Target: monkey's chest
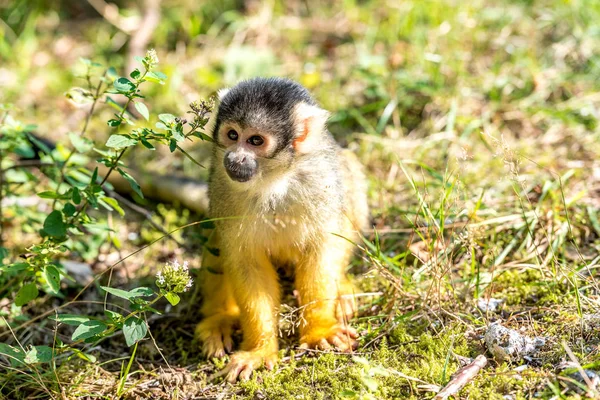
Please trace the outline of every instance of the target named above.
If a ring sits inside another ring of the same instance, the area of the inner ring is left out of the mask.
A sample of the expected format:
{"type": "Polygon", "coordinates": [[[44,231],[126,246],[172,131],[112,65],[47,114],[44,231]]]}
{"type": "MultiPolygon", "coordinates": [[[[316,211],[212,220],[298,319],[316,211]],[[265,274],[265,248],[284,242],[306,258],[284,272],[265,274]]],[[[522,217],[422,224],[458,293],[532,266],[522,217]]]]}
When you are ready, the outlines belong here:
{"type": "Polygon", "coordinates": [[[307,214],[307,210],[299,205],[292,204],[285,207],[265,207],[261,211],[254,219],[255,222],[245,228],[248,229],[246,237],[251,242],[253,247],[261,247],[272,257],[287,262],[295,262],[298,255],[314,237],[314,222],[311,224],[311,217],[307,214]]]}

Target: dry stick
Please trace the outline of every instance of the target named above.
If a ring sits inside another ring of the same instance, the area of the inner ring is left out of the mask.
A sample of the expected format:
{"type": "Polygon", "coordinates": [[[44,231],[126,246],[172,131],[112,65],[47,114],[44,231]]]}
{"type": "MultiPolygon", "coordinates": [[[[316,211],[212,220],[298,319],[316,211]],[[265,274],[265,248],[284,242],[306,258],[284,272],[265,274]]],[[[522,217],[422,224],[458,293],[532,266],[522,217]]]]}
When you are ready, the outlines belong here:
{"type": "Polygon", "coordinates": [[[449,396],[454,395],[468,383],[473,380],[480,370],[484,368],[487,364],[487,359],[484,355],[480,355],[475,358],[475,360],[468,365],[460,369],[455,373],[450,381],[434,398],[434,400],[439,399],[443,400],[448,398],[449,396]]]}

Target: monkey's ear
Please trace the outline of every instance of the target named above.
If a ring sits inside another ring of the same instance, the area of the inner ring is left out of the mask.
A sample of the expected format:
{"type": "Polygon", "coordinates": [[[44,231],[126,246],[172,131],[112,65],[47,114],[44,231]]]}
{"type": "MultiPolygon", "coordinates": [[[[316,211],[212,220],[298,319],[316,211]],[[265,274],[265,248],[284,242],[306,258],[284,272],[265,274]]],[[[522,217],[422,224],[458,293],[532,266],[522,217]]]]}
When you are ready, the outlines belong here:
{"type": "Polygon", "coordinates": [[[295,127],[296,127],[295,137],[293,141],[293,146],[296,151],[300,153],[308,153],[318,146],[323,133],[326,131],[326,123],[329,116],[328,112],[316,106],[305,103],[299,103],[294,110],[295,127]]]}
{"type": "Polygon", "coordinates": [[[230,88],[222,88],[224,89],[220,89],[217,93],[217,97],[219,102],[223,99],[230,90],[230,88]]]}
{"type": "Polygon", "coordinates": [[[229,91],[229,88],[223,88],[218,91],[215,100],[214,106],[209,118],[209,120],[206,124],[203,130],[206,135],[212,136],[216,123],[216,119],[219,106],[221,101],[224,97],[229,91]]]}

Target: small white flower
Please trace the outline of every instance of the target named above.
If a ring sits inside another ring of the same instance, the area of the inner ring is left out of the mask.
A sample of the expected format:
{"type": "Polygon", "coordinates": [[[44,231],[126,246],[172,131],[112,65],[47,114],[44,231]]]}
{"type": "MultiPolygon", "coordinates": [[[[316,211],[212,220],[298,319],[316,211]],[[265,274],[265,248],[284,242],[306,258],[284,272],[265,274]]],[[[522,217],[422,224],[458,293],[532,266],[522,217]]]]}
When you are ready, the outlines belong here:
{"type": "Polygon", "coordinates": [[[182,269],[187,272],[189,270],[188,265],[189,264],[188,261],[184,261],[182,269]]]}
{"type": "Polygon", "coordinates": [[[185,293],[186,292],[192,287],[193,283],[193,279],[191,278],[190,278],[184,289],[185,293]]]}
{"type": "Polygon", "coordinates": [[[159,61],[156,51],[153,49],[147,50],[146,57],[151,65],[157,64],[159,61]]]}

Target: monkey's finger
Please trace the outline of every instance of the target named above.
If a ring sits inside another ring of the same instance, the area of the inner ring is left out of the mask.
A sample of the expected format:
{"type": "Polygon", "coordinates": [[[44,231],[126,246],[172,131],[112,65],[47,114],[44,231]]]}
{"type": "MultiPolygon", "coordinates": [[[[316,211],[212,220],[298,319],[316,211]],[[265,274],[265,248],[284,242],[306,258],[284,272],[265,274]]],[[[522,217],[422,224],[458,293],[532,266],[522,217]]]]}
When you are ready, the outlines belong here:
{"type": "Polygon", "coordinates": [[[227,381],[231,383],[235,383],[237,380],[239,376],[242,371],[246,366],[245,364],[239,364],[232,366],[228,374],[227,375],[227,381]]]}
{"type": "Polygon", "coordinates": [[[354,339],[357,339],[359,336],[358,332],[352,327],[347,325],[343,325],[341,329],[341,332],[349,336],[354,339]]]}
{"type": "Polygon", "coordinates": [[[343,351],[348,351],[350,347],[346,339],[339,336],[333,336],[330,340],[331,344],[333,344],[338,350],[343,351]]]}
{"type": "Polygon", "coordinates": [[[227,374],[229,371],[229,369],[227,365],[225,368],[221,370],[216,372],[210,376],[208,377],[208,381],[212,381],[227,374]]]}
{"type": "Polygon", "coordinates": [[[265,368],[269,370],[273,370],[275,366],[275,361],[271,359],[269,359],[265,361],[265,368]]]}
{"type": "Polygon", "coordinates": [[[223,337],[223,346],[226,352],[229,353],[232,351],[233,346],[233,342],[231,337],[230,334],[224,334],[223,337]]]}
{"type": "Polygon", "coordinates": [[[253,368],[249,365],[247,365],[241,372],[239,375],[239,379],[245,381],[249,380],[253,371],[253,368]]]}
{"type": "Polygon", "coordinates": [[[299,345],[299,349],[306,350],[308,350],[310,348],[308,343],[304,342],[306,343],[302,343],[299,345]]]}
{"type": "Polygon", "coordinates": [[[329,343],[326,339],[321,339],[317,345],[316,348],[320,350],[329,350],[331,349],[331,345],[329,343]]]}

